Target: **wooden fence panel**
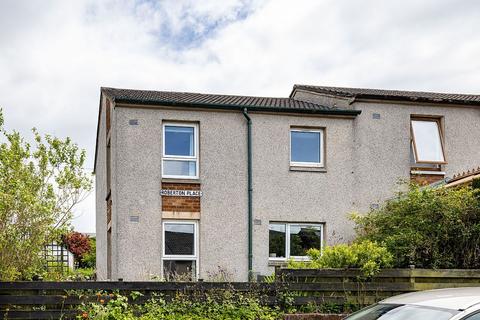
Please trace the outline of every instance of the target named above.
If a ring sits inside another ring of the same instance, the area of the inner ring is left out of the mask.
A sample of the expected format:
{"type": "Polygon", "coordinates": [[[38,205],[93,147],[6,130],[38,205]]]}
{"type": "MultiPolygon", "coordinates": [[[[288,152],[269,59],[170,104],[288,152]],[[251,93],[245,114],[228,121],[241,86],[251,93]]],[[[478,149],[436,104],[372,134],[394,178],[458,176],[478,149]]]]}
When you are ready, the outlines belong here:
{"type": "Polygon", "coordinates": [[[75,317],[79,305],[83,302],[95,301],[97,292],[120,292],[128,297],[134,290],[145,294],[131,303],[143,304],[155,293],[160,293],[167,299],[178,292],[191,293],[215,290],[233,290],[241,292],[257,292],[262,296],[265,303],[271,305],[281,304],[285,293],[294,298],[292,304],[297,306],[330,304],[340,306],[346,304],[366,305],[397,294],[427,289],[467,286],[480,286],[480,270],[434,270],[412,269],[392,269],[384,270],[371,279],[365,280],[359,270],[326,269],[322,270],[301,270],[281,269],[277,271],[276,283],[253,283],[237,282],[231,283],[209,282],[116,282],[105,281],[87,282],[0,282],[0,317],[7,319],[70,319],[75,317]]]}

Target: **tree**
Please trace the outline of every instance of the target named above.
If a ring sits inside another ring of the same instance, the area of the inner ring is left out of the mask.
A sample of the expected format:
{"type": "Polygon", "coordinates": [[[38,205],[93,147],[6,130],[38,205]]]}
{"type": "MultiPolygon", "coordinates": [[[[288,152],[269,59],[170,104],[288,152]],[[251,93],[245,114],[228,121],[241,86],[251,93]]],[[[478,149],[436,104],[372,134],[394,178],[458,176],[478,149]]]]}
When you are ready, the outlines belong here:
{"type": "Polygon", "coordinates": [[[81,149],[67,137],[63,140],[49,135],[41,136],[36,129],[32,129],[34,143],[27,142],[17,131],[7,132],[3,126],[3,115],[0,109],[0,148],[0,280],[28,279],[43,267],[42,251],[46,243],[60,240],[60,235],[65,233],[71,220],[73,208],[87,196],[91,189],[92,183],[91,175],[85,172],[83,167],[86,157],[85,151],[81,149]]]}
{"type": "Polygon", "coordinates": [[[86,254],[90,252],[91,246],[90,240],[88,236],[79,232],[73,231],[68,233],[62,237],[62,241],[70,252],[74,255],[76,261],[80,264],[86,254]]]}
{"type": "Polygon", "coordinates": [[[399,194],[397,198],[388,201],[380,208],[372,211],[365,215],[354,214],[353,218],[357,225],[357,231],[360,240],[368,240],[383,244],[394,257],[394,263],[396,267],[406,267],[410,265],[426,268],[478,268],[480,264],[480,205],[479,190],[470,187],[452,188],[440,188],[422,187],[412,184],[408,190],[399,194]]]}

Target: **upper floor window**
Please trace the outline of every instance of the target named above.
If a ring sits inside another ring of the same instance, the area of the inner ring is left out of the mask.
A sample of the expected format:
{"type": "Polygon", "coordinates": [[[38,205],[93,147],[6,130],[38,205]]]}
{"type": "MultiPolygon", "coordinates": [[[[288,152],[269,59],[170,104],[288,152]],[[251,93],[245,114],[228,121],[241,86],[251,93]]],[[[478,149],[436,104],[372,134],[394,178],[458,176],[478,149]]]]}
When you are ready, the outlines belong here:
{"type": "Polygon", "coordinates": [[[198,125],[194,124],[174,123],[165,123],[163,126],[163,150],[162,173],[162,177],[173,178],[198,178],[198,125]]]}
{"type": "Polygon", "coordinates": [[[290,164],[293,166],[307,166],[324,167],[324,154],[323,145],[324,129],[290,129],[290,164]]]}
{"type": "Polygon", "coordinates": [[[411,118],[411,135],[413,152],[415,163],[424,164],[440,164],[445,163],[444,146],[442,132],[439,119],[431,118],[411,118]]]}

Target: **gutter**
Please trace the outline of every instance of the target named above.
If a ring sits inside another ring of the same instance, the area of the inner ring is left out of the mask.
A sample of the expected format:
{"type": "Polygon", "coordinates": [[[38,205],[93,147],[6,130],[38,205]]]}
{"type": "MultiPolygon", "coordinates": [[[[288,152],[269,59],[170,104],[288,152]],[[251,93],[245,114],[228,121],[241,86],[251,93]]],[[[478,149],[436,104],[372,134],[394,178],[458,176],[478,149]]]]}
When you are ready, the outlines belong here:
{"type": "Polygon", "coordinates": [[[211,109],[230,110],[232,111],[246,108],[250,111],[275,112],[284,113],[313,114],[337,115],[342,116],[350,116],[354,117],[360,114],[362,110],[323,109],[298,108],[274,107],[269,107],[254,105],[223,104],[200,103],[165,101],[157,101],[134,99],[114,98],[113,102],[117,104],[137,104],[157,106],[165,106],[201,108],[211,109]]]}
{"type": "Polygon", "coordinates": [[[252,122],[250,117],[248,114],[248,109],[244,107],[243,111],[243,115],[247,121],[247,160],[248,182],[248,245],[248,277],[249,281],[252,281],[253,275],[252,271],[253,269],[253,211],[252,198],[253,194],[252,163],[252,122]]]}

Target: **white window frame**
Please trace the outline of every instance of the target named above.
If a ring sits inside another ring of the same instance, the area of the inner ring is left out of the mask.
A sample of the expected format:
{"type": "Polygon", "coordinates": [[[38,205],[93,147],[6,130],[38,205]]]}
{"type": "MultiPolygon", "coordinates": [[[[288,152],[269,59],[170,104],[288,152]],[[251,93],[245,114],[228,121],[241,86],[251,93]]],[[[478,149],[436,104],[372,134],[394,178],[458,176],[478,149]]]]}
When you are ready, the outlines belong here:
{"type": "Polygon", "coordinates": [[[198,136],[199,128],[198,124],[194,123],[168,122],[164,122],[162,128],[162,164],[161,162],[162,170],[162,177],[166,178],[183,179],[199,179],[199,138],[198,136]],[[167,155],[165,152],[166,147],[165,140],[165,132],[166,126],[173,126],[186,127],[193,128],[194,140],[194,149],[193,156],[177,156],[167,155]],[[195,176],[183,175],[168,175],[164,173],[164,162],[169,160],[182,161],[195,161],[195,170],[196,174],[195,176]]]}
{"type": "Polygon", "coordinates": [[[198,231],[198,221],[192,220],[166,220],[162,222],[162,261],[161,265],[162,277],[164,276],[164,261],[180,260],[187,261],[195,261],[195,276],[197,280],[199,277],[199,263],[198,244],[198,240],[199,236],[198,231]],[[165,252],[165,229],[166,231],[165,224],[175,224],[194,225],[194,255],[167,255],[165,252]]]}
{"type": "Polygon", "coordinates": [[[433,117],[429,118],[431,117],[412,116],[410,120],[411,143],[415,164],[430,164],[437,165],[446,164],[445,147],[444,138],[444,134],[442,128],[441,118],[433,117]],[[418,159],[418,152],[416,144],[416,140],[415,133],[413,129],[413,121],[418,122],[431,122],[435,123],[437,128],[441,146],[443,161],[437,161],[418,159]]]}
{"type": "Polygon", "coordinates": [[[324,166],[325,153],[324,142],[324,133],[325,129],[323,128],[314,129],[302,128],[290,128],[289,134],[290,148],[290,152],[289,156],[290,160],[290,166],[307,167],[318,167],[323,168],[324,166]],[[292,132],[312,132],[320,134],[320,143],[319,147],[320,157],[320,162],[296,162],[292,161],[292,132]]]}
{"type": "MultiPolygon", "coordinates": [[[[269,261],[286,261],[290,259],[297,261],[306,261],[310,260],[308,256],[290,256],[290,230],[291,226],[320,226],[320,246],[319,250],[323,251],[324,243],[324,223],[312,223],[306,222],[308,223],[298,222],[276,222],[272,221],[268,223],[270,227],[271,224],[285,225],[285,233],[286,231],[285,240],[285,257],[269,257],[269,261]]],[[[270,242],[269,244],[269,252],[270,250],[270,242]]]]}

